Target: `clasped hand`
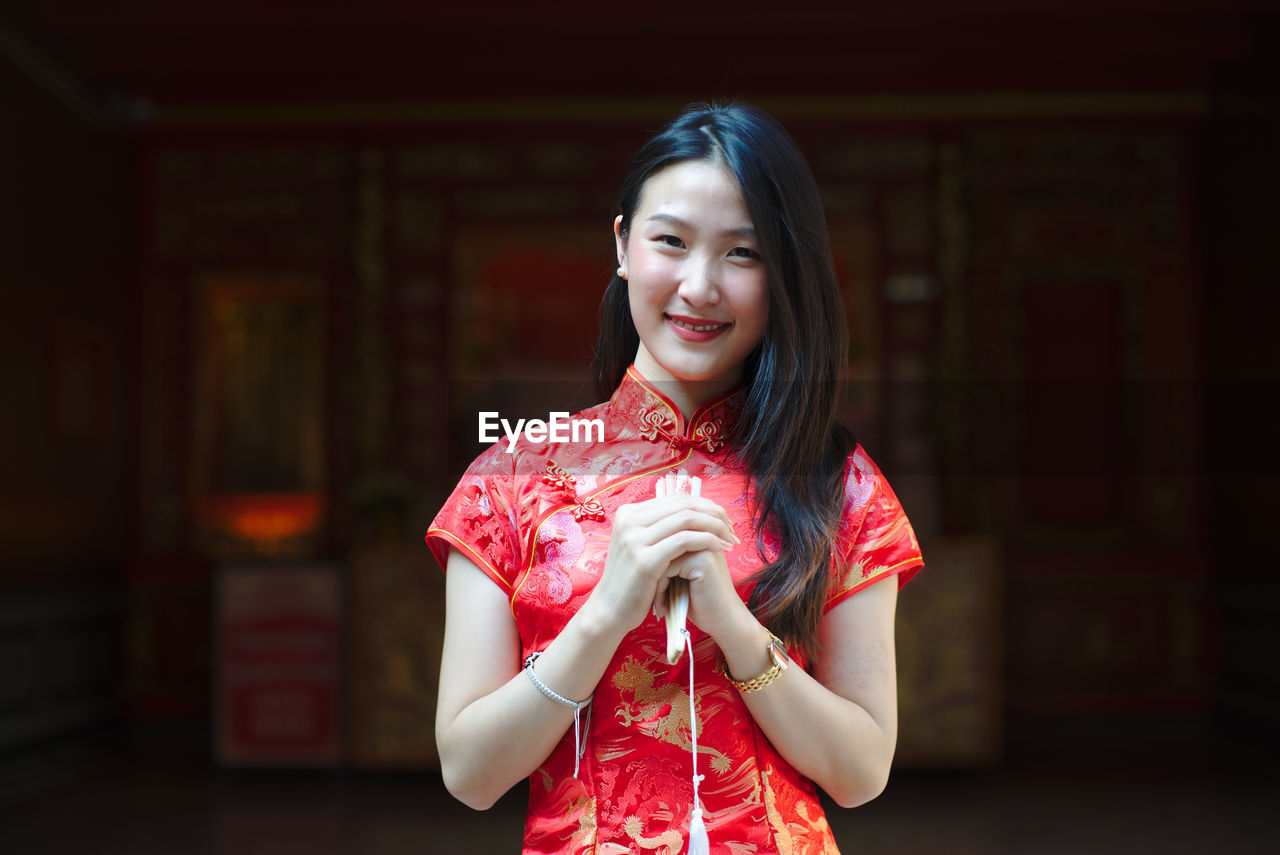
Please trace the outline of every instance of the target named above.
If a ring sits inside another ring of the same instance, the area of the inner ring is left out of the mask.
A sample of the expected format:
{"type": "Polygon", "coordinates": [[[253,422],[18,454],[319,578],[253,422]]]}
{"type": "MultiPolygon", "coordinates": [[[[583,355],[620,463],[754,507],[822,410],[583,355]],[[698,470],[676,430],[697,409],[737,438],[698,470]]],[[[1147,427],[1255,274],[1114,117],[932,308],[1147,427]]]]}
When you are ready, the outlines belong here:
{"type": "Polygon", "coordinates": [[[665,612],[666,590],[672,578],[688,579],[690,590],[689,620],[715,638],[719,627],[727,623],[734,610],[746,608],[734,588],[724,553],[740,542],[724,509],[706,497],[675,494],[617,508],[605,569],[588,603],[607,610],[615,625],[628,631],[638,626],[649,612],[661,619],[665,612]]]}

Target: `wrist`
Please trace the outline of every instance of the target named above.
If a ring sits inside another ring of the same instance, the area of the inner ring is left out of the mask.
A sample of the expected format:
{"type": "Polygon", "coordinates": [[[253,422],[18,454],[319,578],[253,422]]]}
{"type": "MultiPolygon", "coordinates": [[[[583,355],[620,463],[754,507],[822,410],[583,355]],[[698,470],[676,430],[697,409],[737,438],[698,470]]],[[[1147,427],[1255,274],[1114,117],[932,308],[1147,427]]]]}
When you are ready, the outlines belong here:
{"type": "Polygon", "coordinates": [[[735,680],[748,680],[762,673],[774,664],[769,654],[770,631],[744,606],[745,617],[735,621],[729,630],[716,639],[721,651],[727,676],[735,680]]]}
{"type": "Polygon", "coordinates": [[[566,630],[571,629],[582,637],[583,642],[589,646],[606,645],[611,649],[616,648],[628,630],[618,618],[607,610],[601,607],[594,597],[589,597],[568,623],[566,630]]]}
{"type": "Polygon", "coordinates": [[[750,694],[760,690],[771,684],[781,676],[789,666],[791,661],[783,642],[769,632],[766,650],[771,662],[768,668],[752,677],[739,680],[730,674],[723,660],[719,670],[741,694],[750,694]]]}

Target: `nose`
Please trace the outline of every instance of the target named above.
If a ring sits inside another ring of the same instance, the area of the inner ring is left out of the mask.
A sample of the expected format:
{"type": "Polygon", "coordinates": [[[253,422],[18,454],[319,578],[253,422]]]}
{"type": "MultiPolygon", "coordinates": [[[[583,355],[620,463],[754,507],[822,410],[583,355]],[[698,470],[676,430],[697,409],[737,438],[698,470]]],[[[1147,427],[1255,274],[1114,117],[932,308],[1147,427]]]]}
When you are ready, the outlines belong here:
{"type": "Polygon", "coordinates": [[[720,273],[714,259],[690,258],[686,265],[677,292],[683,301],[692,306],[714,305],[720,301],[720,273]]]}

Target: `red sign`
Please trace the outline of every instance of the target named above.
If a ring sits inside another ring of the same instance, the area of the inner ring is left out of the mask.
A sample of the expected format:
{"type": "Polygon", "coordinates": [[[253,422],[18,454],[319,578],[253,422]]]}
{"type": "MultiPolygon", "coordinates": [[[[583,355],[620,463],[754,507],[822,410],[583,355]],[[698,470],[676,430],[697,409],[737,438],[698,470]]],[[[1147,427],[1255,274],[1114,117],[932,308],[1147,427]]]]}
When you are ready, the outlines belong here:
{"type": "Polygon", "coordinates": [[[218,575],[217,661],[215,665],[217,706],[217,757],[220,762],[233,765],[330,765],[341,760],[341,656],[340,589],[337,568],[325,566],[222,567],[218,575]]]}

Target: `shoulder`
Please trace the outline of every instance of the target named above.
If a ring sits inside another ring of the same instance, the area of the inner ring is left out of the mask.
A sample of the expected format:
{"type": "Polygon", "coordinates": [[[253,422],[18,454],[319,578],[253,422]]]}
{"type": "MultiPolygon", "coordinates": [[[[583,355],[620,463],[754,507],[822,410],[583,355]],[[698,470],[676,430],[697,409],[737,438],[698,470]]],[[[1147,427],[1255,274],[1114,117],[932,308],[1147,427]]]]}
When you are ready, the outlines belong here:
{"type": "Polygon", "coordinates": [[[865,514],[876,500],[883,496],[886,491],[893,492],[882,472],[866,451],[860,444],[856,444],[846,458],[843,480],[844,488],[844,514],[846,518],[851,514],[865,514]]]}
{"type": "Polygon", "coordinates": [[[858,445],[847,457],[844,481],[845,515],[853,514],[863,518],[869,517],[906,524],[906,514],[890,483],[862,446],[858,445]]]}
{"type": "Polygon", "coordinates": [[[856,591],[885,574],[897,574],[903,583],[915,573],[923,563],[919,544],[905,511],[889,482],[860,444],[847,457],[844,483],[844,503],[837,543],[837,572],[841,574],[832,602],[856,591]]]}
{"type": "Polygon", "coordinates": [[[512,461],[511,456],[507,451],[507,441],[500,439],[477,456],[468,467],[464,477],[499,477],[510,474],[512,470],[512,461]]]}

